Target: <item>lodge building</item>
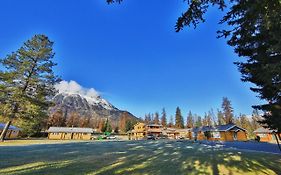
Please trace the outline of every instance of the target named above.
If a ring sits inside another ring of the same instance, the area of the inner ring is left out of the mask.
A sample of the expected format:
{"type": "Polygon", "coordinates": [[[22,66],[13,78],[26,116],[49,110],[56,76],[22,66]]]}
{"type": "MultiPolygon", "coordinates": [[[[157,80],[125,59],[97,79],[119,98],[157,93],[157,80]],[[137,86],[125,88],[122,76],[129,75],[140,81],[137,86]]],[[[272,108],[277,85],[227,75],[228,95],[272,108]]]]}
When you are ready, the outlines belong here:
{"type": "Polygon", "coordinates": [[[47,130],[48,134],[48,139],[55,140],[90,140],[92,137],[92,133],[95,131],[91,128],[85,128],[67,127],[51,127],[47,130]]]}

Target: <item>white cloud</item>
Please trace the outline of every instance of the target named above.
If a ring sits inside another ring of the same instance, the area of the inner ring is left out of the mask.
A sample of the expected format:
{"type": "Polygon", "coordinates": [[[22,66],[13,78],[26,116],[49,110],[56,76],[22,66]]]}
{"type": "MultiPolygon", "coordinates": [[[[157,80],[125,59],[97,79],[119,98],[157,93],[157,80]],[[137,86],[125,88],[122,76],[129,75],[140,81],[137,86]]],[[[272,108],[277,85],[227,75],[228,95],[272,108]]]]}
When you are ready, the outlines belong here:
{"type": "Polygon", "coordinates": [[[93,88],[85,88],[80,85],[76,82],[72,80],[68,82],[64,80],[59,83],[55,85],[55,87],[59,92],[60,93],[66,93],[75,94],[79,94],[83,96],[94,97],[98,97],[100,93],[93,88]]]}

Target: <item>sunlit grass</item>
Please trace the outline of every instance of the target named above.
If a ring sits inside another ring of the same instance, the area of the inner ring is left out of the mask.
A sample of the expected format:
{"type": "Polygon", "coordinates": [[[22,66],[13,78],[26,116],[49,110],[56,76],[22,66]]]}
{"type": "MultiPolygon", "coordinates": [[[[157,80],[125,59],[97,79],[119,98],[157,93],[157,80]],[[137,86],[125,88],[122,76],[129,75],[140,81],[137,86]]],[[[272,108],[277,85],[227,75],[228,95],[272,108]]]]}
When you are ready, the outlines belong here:
{"type": "Polygon", "coordinates": [[[155,175],[176,174],[271,174],[278,174],[281,170],[281,155],[240,151],[208,146],[187,141],[182,142],[170,141],[147,141],[125,142],[62,142],[65,144],[57,144],[53,142],[44,141],[40,145],[38,140],[35,145],[29,145],[25,142],[21,142],[26,146],[4,146],[0,147],[0,174],[51,174],[87,174],[91,175],[112,174],[117,174],[121,175],[126,174],[142,175],[149,174],[155,175]]]}
{"type": "Polygon", "coordinates": [[[40,139],[19,139],[17,140],[5,140],[4,142],[0,142],[0,146],[21,146],[37,144],[55,144],[66,143],[81,142],[85,142],[87,141],[79,140],[56,140],[40,139]]]}

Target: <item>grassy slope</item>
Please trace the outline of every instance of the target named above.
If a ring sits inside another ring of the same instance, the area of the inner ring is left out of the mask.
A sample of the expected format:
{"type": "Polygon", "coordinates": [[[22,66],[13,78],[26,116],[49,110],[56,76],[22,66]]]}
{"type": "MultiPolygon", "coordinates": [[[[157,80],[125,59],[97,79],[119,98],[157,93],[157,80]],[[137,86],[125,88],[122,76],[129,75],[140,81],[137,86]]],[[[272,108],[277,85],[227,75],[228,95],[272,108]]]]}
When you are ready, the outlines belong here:
{"type": "Polygon", "coordinates": [[[161,141],[146,141],[144,142],[85,142],[75,143],[53,144],[37,145],[0,147],[0,174],[87,174],[162,174],[247,174],[276,174],[281,172],[281,159],[280,155],[268,154],[251,152],[237,151],[229,149],[222,149],[189,142],[161,141]]]}

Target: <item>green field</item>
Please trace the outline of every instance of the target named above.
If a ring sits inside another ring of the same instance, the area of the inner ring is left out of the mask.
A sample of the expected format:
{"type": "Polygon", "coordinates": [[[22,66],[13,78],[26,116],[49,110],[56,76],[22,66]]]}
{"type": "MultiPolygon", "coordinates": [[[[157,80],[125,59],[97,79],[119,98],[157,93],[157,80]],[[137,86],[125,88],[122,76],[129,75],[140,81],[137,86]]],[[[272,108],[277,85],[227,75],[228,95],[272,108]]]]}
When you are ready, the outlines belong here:
{"type": "Polygon", "coordinates": [[[166,141],[110,142],[66,142],[62,143],[41,141],[42,145],[39,140],[36,145],[26,145],[20,146],[16,141],[17,147],[10,143],[0,147],[0,174],[81,174],[137,174],[141,175],[148,174],[159,175],[167,174],[171,175],[176,174],[244,174],[277,174],[281,172],[281,157],[280,155],[240,151],[229,149],[223,149],[186,141],[181,142],[171,141],[166,141]]]}

